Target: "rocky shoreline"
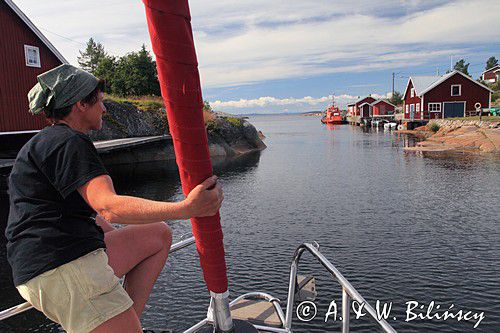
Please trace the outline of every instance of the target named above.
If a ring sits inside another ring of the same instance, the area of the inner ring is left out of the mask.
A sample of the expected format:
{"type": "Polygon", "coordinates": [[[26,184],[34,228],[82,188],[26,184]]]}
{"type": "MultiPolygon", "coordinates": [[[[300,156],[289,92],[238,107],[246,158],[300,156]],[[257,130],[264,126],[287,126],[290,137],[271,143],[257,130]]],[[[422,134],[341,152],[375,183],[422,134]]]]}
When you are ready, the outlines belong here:
{"type": "Polygon", "coordinates": [[[433,152],[437,153],[442,152],[479,153],[500,153],[500,122],[473,121],[461,120],[435,120],[424,126],[419,127],[411,131],[397,131],[398,133],[415,135],[425,140],[420,142],[414,147],[406,147],[404,151],[413,152],[433,152]],[[438,130],[434,133],[431,129],[438,130]]]}
{"type": "MultiPolygon", "coordinates": [[[[168,121],[164,109],[157,109],[141,110],[131,103],[110,101],[104,101],[107,111],[103,118],[103,125],[101,130],[91,132],[89,136],[94,141],[139,137],[156,136],[168,134],[168,121]]],[[[256,151],[262,150],[267,147],[262,140],[263,136],[257,129],[244,118],[224,114],[220,115],[215,112],[205,113],[205,119],[210,153],[212,157],[234,157],[256,151]]],[[[164,147],[159,144],[155,150],[164,149],[156,155],[161,159],[175,159],[172,147],[164,147]]]]}

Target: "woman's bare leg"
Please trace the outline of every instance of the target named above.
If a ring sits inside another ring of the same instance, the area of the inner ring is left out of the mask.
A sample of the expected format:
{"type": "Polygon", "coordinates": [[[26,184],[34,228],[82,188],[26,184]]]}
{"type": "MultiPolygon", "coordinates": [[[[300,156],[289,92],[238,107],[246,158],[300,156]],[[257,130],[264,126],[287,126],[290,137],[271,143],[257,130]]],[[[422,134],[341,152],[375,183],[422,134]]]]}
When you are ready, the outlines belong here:
{"type": "Polygon", "coordinates": [[[133,308],[139,319],[157,278],[164,266],[167,259],[172,239],[171,230],[164,222],[143,225],[131,225],[105,233],[105,241],[107,248],[107,252],[109,259],[109,265],[113,268],[115,275],[121,278],[126,274],[125,285],[126,291],[134,302],[133,308]]]}
{"type": "Polygon", "coordinates": [[[90,332],[92,333],[143,333],[142,328],[139,320],[134,310],[131,306],[127,311],[123,312],[100,325],[95,329],[90,332]]]}

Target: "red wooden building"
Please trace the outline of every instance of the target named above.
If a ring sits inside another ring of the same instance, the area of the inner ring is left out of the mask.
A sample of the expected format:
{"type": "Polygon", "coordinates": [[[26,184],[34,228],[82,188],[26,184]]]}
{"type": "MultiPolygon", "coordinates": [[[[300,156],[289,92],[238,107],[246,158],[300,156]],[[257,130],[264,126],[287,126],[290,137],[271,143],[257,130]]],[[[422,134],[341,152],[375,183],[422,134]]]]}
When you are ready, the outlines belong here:
{"type": "Polygon", "coordinates": [[[361,116],[361,118],[366,118],[371,116],[371,103],[375,102],[377,100],[371,96],[367,96],[360,99],[353,103],[347,105],[348,109],[348,114],[351,116],[361,116]]]}
{"type": "Polygon", "coordinates": [[[57,66],[67,61],[16,5],[10,0],[0,1],[0,125],[0,135],[13,132],[20,133],[41,129],[47,125],[43,116],[32,116],[28,111],[27,93],[37,82],[36,77],[40,74],[57,66]]]}
{"type": "Polygon", "coordinates": [[[486,82],[493,83],[495,83],[500,80],[500,65],[498,65],[485,71],[481,74],[481,79],[486,82]]]}
{"type": "Polygon", "coordinates": [[[379,99],[372,103],[371,102],[371,107],[372,109],[371,114],[373,117],[390,115],[394,114],[395,109],[394,105],[384,100],[379,99]]]}
{"type": "Polygon", "coordinates": [[[404,118],[410,120],[423,120],[440,118],[459,117],[464,117],[468,112],[476,110],[476,106],[483,108],[490,108],[492,90],[468,76],[458,71],[454,71],[442,76],[420,76],[410,77],[403,96],[403,108],[404,118]]]}

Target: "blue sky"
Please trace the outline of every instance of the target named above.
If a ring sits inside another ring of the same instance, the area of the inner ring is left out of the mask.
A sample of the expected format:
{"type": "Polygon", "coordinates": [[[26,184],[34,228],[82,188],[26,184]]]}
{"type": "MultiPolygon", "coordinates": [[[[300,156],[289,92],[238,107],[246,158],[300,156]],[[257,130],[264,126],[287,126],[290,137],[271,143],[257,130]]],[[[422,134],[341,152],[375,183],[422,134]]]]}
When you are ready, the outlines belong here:
{"type": "MultiPolygon", "coordinates": [[[[444,73],[450,66],[450,56],[455,60],[465,58],[470,64],[470,71],[476,79],[483,70],[486,59],[491,56],[500,57],[500,22],[497,17],[500,10],[500,0],[457,1],[417,0],[386,1],[333,0],[284,1],[244,0],[191,0],[190,4],[204,96],[217,110],[234,113],[256,113],[293,112],[325,109],[333,92],[342,106],[360,96],[371,94],[381,97],[391,91],[392,71],[397,73],[395,82],[396,90],[403,90],[409,75],[431,75],[437,72],[444,73]]],[[[76,58],[90,36],[102,43],[110,54],[119,55],[138,50],[143,43],[151,50],[142,2],[138,0],[81,0],[65,1],[13,0],[20,7],[71,63],[76,64],[76,58]]]]}

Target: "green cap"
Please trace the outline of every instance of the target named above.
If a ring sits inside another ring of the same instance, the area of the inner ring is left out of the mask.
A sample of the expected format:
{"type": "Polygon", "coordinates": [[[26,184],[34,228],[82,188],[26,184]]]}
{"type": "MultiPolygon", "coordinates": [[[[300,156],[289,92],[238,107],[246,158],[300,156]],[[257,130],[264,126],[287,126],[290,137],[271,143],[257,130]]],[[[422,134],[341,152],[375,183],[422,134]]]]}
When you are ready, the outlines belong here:
{"type": "Polygon", "coordinates": [[[41,74],[37,77],[38,83],[28,92],[29,110],[32,114],[38,114],[45,110],[50,111],[54,109],[58,109],[72,105],[81,100],[91,93],[97,86],[99,81],[95,76],[83,70],[68,64],[63,64],[53,69],[41,74]]]}

